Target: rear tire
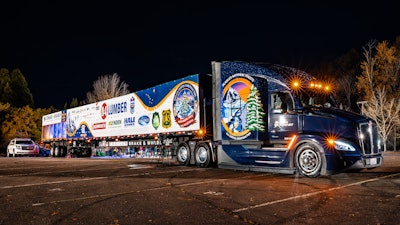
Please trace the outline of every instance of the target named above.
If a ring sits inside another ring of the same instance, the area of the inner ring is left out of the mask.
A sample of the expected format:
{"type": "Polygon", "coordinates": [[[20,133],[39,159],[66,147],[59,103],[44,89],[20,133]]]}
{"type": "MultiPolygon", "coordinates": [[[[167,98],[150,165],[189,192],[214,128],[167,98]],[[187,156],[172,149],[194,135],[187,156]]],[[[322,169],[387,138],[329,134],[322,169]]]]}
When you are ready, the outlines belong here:
{"type": "Polygon", "coordinates": [[[60,147],[58,146],[56,146],[54,150],[54,155],[55,157],[59,157],[60,155],[60,147]]]}
{"type": "Polygon", "coordinates": [[[190,160],[190,149],[187,143],[181,143],[178,147],[177,153],[176,156],[178,163],[181,165],[187,166],[189,164],[190,160]]]}
{"type": "Polygon", "coordinates": [[[209,145],[206,144],[208,143],[200,143],[196,146],[195,153],[195,162],[198,167],[202,167],[204,168],[209,166],[211,161],[211,153],[209,145]]]}
{"type": "Polygon", "coordinates": [[[53,145],[51,145],[50,150],[49,156],[53,157],[54,155],[55,150],[55,146],[53,145]]]}

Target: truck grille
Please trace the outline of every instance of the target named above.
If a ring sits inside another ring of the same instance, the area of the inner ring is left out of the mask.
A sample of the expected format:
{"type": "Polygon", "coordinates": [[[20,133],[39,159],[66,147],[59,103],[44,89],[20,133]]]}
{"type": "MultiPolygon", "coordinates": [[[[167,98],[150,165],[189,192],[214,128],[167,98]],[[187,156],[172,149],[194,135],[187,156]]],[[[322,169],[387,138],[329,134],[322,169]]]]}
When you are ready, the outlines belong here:
{"type": "Polygon", "coordinates": [[[359,130],[360,144],[362,151],[363,155],[372,155],[376,154],[380,152],[379,140],[378,131],[376,123],[375,123],[370,120],[370,121],[364,123],[360,123],[359,126],[359,130]]]}

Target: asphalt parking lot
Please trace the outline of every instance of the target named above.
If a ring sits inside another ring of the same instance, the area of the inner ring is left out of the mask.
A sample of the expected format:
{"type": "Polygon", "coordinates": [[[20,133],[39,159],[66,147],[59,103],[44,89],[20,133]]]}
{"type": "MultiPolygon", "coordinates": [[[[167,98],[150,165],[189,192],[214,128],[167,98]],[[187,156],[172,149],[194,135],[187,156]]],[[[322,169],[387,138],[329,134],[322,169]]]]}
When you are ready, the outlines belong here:
{"type": "Polygon", "coordinates": [[[384,156],[383,167],[357,172],[340,173],[326,177],[312,178],[305,178],[294,175],[288,175],[227,170],[215,168],[182,167],[178,165],[172,160],[152,158],[146,159],[112,159],[21,157],[12,158],[0,157],[0,224],[42,224],[192,224],[367,224],[400,224],[400,152],[386,152],[384,156]]]}

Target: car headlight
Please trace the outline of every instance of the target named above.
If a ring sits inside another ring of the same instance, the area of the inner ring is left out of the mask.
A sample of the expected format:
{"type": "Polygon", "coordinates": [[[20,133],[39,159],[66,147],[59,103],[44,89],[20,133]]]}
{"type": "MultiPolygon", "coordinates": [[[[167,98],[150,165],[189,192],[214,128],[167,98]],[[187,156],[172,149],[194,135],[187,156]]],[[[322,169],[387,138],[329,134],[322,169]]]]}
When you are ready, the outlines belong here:
{"type": "Polygon", "coordinates": [[[334,141],[335,145],[334,146],[336,150],[347,151],[355,151],[355,148],[351,145],[347,143],[340,141],[336,141],[338,140],[334,141]]]}

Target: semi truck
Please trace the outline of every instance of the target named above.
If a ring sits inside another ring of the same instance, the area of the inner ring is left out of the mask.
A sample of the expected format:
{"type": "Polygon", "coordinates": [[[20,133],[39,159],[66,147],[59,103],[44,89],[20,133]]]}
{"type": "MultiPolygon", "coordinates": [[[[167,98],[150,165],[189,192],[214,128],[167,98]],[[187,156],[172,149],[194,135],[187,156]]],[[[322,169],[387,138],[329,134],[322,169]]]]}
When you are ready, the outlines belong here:
{"type": "Polygon", "coordinates": [[[357,170],[379,167],[383,162],[376,121],[356,113],[342,110],[336,107],[332,94],[333,85],[318,80],[308,73],[292,67],[269,63],[253,63],[241,61],[211,61],[211,74],[194,74],[129,94],[45,115],[42,119],[42,141],[51,145],[51,156],[65,156],[73,153],[82,156],[92,156],[118,149],[119,154],[127,155],[140,148],[153,148],[164,149],[183,166],[214,167],[228,169],[289,174],[297,174],[307,177],[316,177],[353,169],[357,170]]]}

